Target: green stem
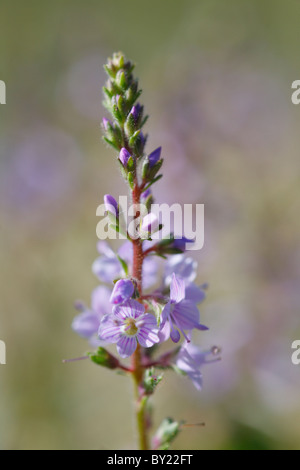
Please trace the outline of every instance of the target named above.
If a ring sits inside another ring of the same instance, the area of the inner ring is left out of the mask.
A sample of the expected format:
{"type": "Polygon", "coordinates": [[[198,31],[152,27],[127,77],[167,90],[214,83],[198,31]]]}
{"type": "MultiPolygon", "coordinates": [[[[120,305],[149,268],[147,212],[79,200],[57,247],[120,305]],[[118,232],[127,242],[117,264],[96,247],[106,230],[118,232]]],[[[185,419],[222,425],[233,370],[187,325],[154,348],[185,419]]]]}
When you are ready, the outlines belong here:
{"type": "Polygon", "coordinates": [[[135,362],[134,372],[132,373],[134,385],[135,405],[135,413],[136,425],[138,436],[138,444],[139,450],[149,450],[148,438],[147,434],[146,411],[146,406],[147,400],[141,395],[140,391],[140,387],[143,376],[143,370],[141,367],[141,349],[139,344],[133,358],[133,363],[135,362]]]}

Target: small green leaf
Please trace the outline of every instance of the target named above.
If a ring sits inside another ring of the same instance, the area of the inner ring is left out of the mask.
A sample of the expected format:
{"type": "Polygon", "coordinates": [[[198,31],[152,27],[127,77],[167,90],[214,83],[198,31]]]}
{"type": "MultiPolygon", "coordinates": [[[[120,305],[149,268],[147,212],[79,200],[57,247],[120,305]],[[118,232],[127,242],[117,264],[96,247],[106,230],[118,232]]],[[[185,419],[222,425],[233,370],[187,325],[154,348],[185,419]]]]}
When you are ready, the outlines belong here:
{"type": "Polygon", "coordinates": [[[110,77],[114,79],[115,77],[115,71],[107,66],[108,65],[104,65],[104,68],[106,72],[109,76],[110,77]]]}
{"type": "Polygon", "coordinates": [[[145,124],[147,121],[149,117],[148,115],[146,116],[145,117],[142,121],[141,126],[140,124],[141,129],[145,124]]]}
{"type": "Polygon", "coordinates": [[[128,172],[128,182],[131,189],[134,189],[134,176],[132,172],[128,172]]]}
{"type": "Polygon", "coordinates": [[[159,428],[153,439],[154,449],[161,450],[168,450],[171,444],[180,432],[181,423],[175,421],[171,418],[164,419],[159,428]]]}
{"type": "Polygon", "coordinates": [[[103,347],[99,347],[96,353],[88,353],[88,355],[93,363],[97,364],[97,365],[111,369],[115,369],[119,366],[119,362],[117,358],[116,358],[105,349],[103,347]]]}
{"type": "Polygon", "coordinates": [[[129,142],[129,144],[131,147],[134,146],[141,132],[142,131],[138,130],[130,137],[129,142]]]}
{"type": "Polygon", "coordinates": [[[144,386],[145,393],[149,395],[153,394],[156,388],[163,378],[163,375],[155,376],[153,368],[146,370],[143,386],[144,386]]]}
{"type": "Polygon", "coordinates": [[[118,255],[117,256],[117,257],[119,261],[126,276],[130,275],[129,274],[129,269],[127,264],[125,260],[123,259],[118,255]]]}
{"type": "Polygon", "coordinates": [[[147,177],[149,172],[149,162],[148,158],[146,158],[143,164],[142,169],[142,177],[144,181],[147,177]]]}
{"type": "Polygon", "coordinates": [[[120,150],[117,144],[111,141],[104,136],[103,135],[103,140],[108,144],[114,148],[114,149],[118,151],[120,150]]]}
{"type": "Polygon", "coordinates": [[[127,169],[130,171],[134,170],[135,166],[135,163],[132,157],[130,157],[127,163],[127,169]]]}
{"type": "Polygon", "coordinates": [[[111,100],[113,95],[112,94],[106,87],[103,87],[103,91],[105,95],[106,95],[109,100],[111,100]]]}
{"type": "Polygon", "coordinates": [[[144,191],[145,191],[150,188],[153,184],[160,180],[163,176],[162,174],[160,175],[159,175],[145,187],[144,191]]]}

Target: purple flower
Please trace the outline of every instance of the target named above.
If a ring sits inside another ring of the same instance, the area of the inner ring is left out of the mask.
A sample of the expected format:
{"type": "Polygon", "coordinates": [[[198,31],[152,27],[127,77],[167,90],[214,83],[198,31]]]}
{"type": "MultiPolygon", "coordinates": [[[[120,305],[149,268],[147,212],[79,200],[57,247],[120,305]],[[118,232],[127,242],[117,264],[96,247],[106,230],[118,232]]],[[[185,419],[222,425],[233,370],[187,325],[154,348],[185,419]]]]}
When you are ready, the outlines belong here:
{"type": "Polygon", "coordinates": [[[162,148],[160,147],[159,147],[151,153],[148,157],[149,165],[151,169],[158,161],[159,161],[161,156],[161,152],[162,148]]]}
{"type": "Polygon", "coordinates": [[[203,286],[198,287],[198,286],[193,283],[187,283],[185,287],[185,298],[191,301],[196,304],[203,302],[206,297],[206,294],[203,286]]]}
{"type": "Polygon", "coordinates": [[[111,315],[107,315],[102,319],[99,330],[99,339],[111,343],[116,343],[119,355],[123,358],[131,356],[136,349],[138,343],[143,347],[148,348],[159,342],[157,324],[155,317],[151,314],[145,314],[145,306],[134,300],[130,300],[125,303],[114,307],[111,315]]]}
{"type": "MultiPolygon", "coordinates": [[[[110,284],[117,279],[125,276],[122,266],[116,254],[105,241],[99,241],[97,245],[98,250],[101,255],[94,262],[92,266],[92,271],[100,281],[110,284]]],[[[154,285],[157,281],[158,264],[154,257],[147,257],[143,264],[143,284],[146,289],[154,285]]],[[[132,242],[126,241],[120,248],[118,251],[118,255],[128,264],[130,270],[132,265],[133,251],[132,242]]],[[[145,250],[148,246],[148,241],[144,242],[145,250]]]]}
{"type": "Polygon", "coordinates": [[[115,284],[110,300],[111,303],[116,305],[119,304],[123,303],[128,300],[133,296],[135,288],[131,280],[127,279],[121,279],[115,284]]]}
{"type": "Polygon", "coordinates": [[[185,286],[184,280],[173,274],[170,290],[170,300],[163,310],[161,320],[161,326],[164,330],[165,340],[170,336],[172,340],[176,343],[180,340],[180,331],[189,343],[189,339],[183,330],[187,330],[189,331],[195,328],[201,330],[207,330],[207,327],[199,323],[199,311],[195,303],[188,299],[186,299],[185,286]],[[166,329],[165,326],[168,321],[169,327],[169,333],[166,329]]]}
{"type": "Polygon", "coordinates": [[[174,255],[169,258],[166,264],[165,269],[165,284],[168,285],[171,283],[173,274],[174,273],[179,276],[187,282],[192,282],[196,279],[198,263],[192,258],[186,257],[182,254],[177,254],[179,255],[174,255]]]}
{"type": "Polygon", "coordinates": [[[186,237],[176,239],[176,237],[170,246],[172,248],[173,248],[177,249],[183,252],[185,251],[187,247],[186,246],[187,244],[191,244],[195,241],[194,240],[186,238],[186,237]]]}
{"type": "Polygon", "coordinates": [[[105,207],[107,212],[112,213],[117,219],[119,214],[119,209],[117,201],[114,198],[114,197],[108,194],[104,196],[104,201],[105,207]]]}
{"type": "Polygon", "coordinates": [[[109,301],[111,292],[108,288],[103,286],[99,286],[93,291],[91,301],[91,309],[86,308],[83,304],[80,304],[76,307],[82,312],[74,318],[72,325],[72,329],[80,336],[84,338],[89,339],[92,344],[96,346],[99,341],[95,342],[99,328],[100,324],[101,318],[111,312],[111,306],[109,301]]]}
{"type": "Polygon", "coordinates": [[[178,354],[176,364],[179,369],[188,375],[188,376],[192,381],[194,385],[198,390],[202,390],[202,375],[200,369],[203,365],[216,362],[220,360],[220,358],[215,356],[219,355],[220,350],[215,347],[208,351],[202,351],[197,347],[190,343],[185,343],[181,348],[178,354]]]}
{"type": "Polygon", "coordinates": [[[141,231],[143,232],[152,234],[153,233],[159,228],[159,221],[156,215],[155,214],[150,212],[143,218],[141,226],[141,231]]]}
{"type": "Polygon", "coordinates": [[[124,273],[121,264],[113,250],[109,246],[106,242],[100,241],[97,245],[99,251],[101,256],[97,258],[94,262],[92,266],[92,270],[99,280],[106,283],[112,283],[116,279],[124,275],[124,273]]]}
{"type": "Polygon", "coordinates": [[[127,168],[127,166],[128,162],[131,157],[130,153],[124,148],[122,148],[119,155],[119,159],[124,167],[127,168]]]}
{"type": "Polygon", "coordinates": [[[167,262],[165,269],[165,284],[166,286],[170,285],[174,273],[185,281],[185,299],[190,300],[194,303],[197,304],[201,302],[205,299],[206,295],[204,289],[206,286],[204,285],[200,287],[196,286],[192,281],[196,278],[196,275],[198,264],[195,260],[189,257],[188,258],[183,255],[179,254],[171,257],[167,262]]]}

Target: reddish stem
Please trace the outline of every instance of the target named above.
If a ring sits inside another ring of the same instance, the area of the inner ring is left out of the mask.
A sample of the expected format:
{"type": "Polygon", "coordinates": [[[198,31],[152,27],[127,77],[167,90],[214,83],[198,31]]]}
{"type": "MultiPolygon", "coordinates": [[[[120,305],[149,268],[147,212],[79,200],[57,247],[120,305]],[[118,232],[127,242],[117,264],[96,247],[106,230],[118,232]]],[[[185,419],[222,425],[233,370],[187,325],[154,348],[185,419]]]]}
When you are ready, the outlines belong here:
{"type": "MultiPolygon", "coordinates": [[[[145,401],[142,400],[141,392],[144,373],[143,360],[143,351],[139,344],[136,350],[132,357],[131,371],[133,377],[135,389],[136,409],[136,416],[140,450],[149,450],[147,431],[145,401]]],[[[140,238],[132,241],[133,245],[133,262],[132,275],[136,282],[140,297],[142,297],[142,276],[144,255],[143,250],[143,242],[140,238]]],[[[134,188],[132,192],[132,198],[133,204],[138,205],[140,204],[140,199],[142,188],[138,184],[137,178],[136,176],[134,188]]]]}

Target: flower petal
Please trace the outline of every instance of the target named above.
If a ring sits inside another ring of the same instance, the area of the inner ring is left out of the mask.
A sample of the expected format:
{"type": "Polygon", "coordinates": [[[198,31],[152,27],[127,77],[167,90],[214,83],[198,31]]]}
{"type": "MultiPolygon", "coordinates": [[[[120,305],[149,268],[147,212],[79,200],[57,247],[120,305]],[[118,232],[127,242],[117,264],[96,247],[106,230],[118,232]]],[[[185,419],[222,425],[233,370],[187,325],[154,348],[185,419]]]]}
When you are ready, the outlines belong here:
{"type": "Polygon", "coordinates": [[[121,264],[115,256],[115,258],[103,256],[99,256],[94,262],[92,266],[92,271],[100,281],[107,283],[111,283],[122,274],[121,264]]]}
{"type": "Polygon", "coordinates": [[[170,297],[172,302],[178,303],[185,299],[185,281],[179,277],[174,273],[173,272],[172,279],[170,290],[170,297]]]}
{"type": "Polygon", "coordinates": [[[164,342],[168,340],[170,337],[170,324],[167,320],[164,325],[161,328],[158,333],[159,340],[160,342],[164,342]]]}
{"type": "Polygon", "coordinates": [[[143,315],[145,311],[145,307],[140,303],[134,300],[130,300],[121,305],[118,305],[113,307],[113,314],[117,317],[121,319],[124,319],[129,317],[132,318],[137,318],[142,315],[143,315]]]}
{"type": "Polygon", "coordinates": [[[165,324],[169,318],[171,314],[171,308],[172,306],[170,301],[169,303],[167,303],[163,309],[161,316],[161,329],[164,328],[165,324]]]}
{"type": "Polygon", "coordinates": [[[99,286],[92,291],[91,304],[92,310],[93,310],[100,316],[106,315],[110,314],[112,309],[111,305],[109,301],[111,293],[110,289],[104,286],[99,286]]]}
{"type": "Polygon", "coordinates": [[[104,241],[99,241],[97,244],[97,249],[100,254],[105,256],[106,257],[111,258],[115,258],[116,257],[114,252],[108,243],[104,241]]]}
{"type": "Polygon", "coordinates": [[[114,317],[114,316],[110,315],[106,315],[101,321],[98,334],[99,338],[100,339],[109,343],[117,343],[120,338],[122,332],[120,326],[116,324],[114,317]]]}
{"type": "Polygon", "coordinates": [[[167,262],[165,269],[165,284],[170,285],[172,278],[172,274],[174,273],[179,276],[183,279],[188,282],[192,282],[195,280],[197,273],[197,269],[198,263],[193,259],[189,257],[187,259],[184,255],[181,254],[172,256],[167,262]]]}
{"type": "Polygon", "coordinates": [[[172,318],[174,322],[179,329],[185,330],[189,330],[200,327],[199,320],[199,315],[200,317],[199,311],[196,305],[192,302],[188,300],[184,300],[175,305],[172,314],[172,318]]]}
{"type": "Polygon", "coordinates": [[[172,340],[174,343],[178,343],[180,339],[180,335],[179,331],[173,328],[171,331],[170,336],[172,340]]]}
{"type": "Polygon", "coordinates": [[[138,342],[144,347],[150,347],[159,342],[157,323],[155,317],[150,314],[146,314],[141,316],[137,323],[137,327],[141,322],[141,326],[139,326],[139,331],[137,335],[138,342]]]}
{"type": "Polygon", "coordinates": [[[201,302],[205,299],[206,296],[205,291],[193,283],[189,283],[191,284],[186,285],[185,290],[185,298],[197,304],[201,302]]]}
{"type": "Polygon", "coordinates": [[[135,337],[130,337],[123,335],[119,340],[117,344],[117,350],[119,354],[122,358],[130,357],[134,352],[136,349],[137,345],[137,341],[135,337]]]}
{"type": "Polygon", "coordinates": [[[72,325],[72,329],[79,335],[85,338],[89,338],[98,332],[99,327],[100,323],[100,319],[98,315],[93,312],[87,311],[82,313],[74,318],[72,325]]]}

